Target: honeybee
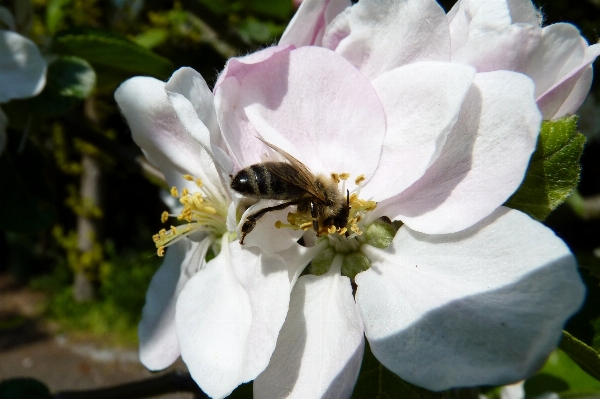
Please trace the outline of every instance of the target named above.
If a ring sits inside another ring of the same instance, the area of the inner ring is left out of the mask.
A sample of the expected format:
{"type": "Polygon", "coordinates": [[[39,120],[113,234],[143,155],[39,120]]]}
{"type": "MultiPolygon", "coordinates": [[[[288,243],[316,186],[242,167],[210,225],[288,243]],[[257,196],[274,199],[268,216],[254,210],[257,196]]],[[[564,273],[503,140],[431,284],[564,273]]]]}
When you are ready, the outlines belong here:
{"type": "Polygon", "coordinates": [[[318,236],[327,231],[333,226],[336,230],[345,227],[348,222],[350,207],[348,190],[345,196],[338,188],[338,182],[332,177],[328,177],[320,174],[314,175],[305,165],[285,151],[259,138],[265,144],[281,155],[288,162],[267,162],[254,164],[239,171],[231,180],[231,188],[239,193],[251,198],[260,199],[282,200],[287,201],[275,206],[268,207],[248,216],[241,229],[242,235],[239,243],[243,245],[245,237],[253,230],[256,224],[266,213],[284,209],[290,206],[296,206],[299,213],[310,213],[312,220],[312,226],[318,236]]]}

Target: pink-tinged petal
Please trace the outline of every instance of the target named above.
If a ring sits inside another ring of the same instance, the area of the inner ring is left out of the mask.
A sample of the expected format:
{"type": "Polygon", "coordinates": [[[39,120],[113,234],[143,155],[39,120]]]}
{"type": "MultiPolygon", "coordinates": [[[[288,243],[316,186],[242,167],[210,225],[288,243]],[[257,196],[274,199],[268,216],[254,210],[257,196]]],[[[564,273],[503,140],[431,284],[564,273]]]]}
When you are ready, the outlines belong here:
{"type": "Polygon", "coordinates": [[[273,353],[279,332],[284,322],[288,308],[290,292],[288,269],[281,257],[265,254],[258,251],[242,249],[237,241],[230,243],[223,237],[221,253],[208,263],[203,270],[192,277],[179,296],[176,308],[176,326],[182,357],[195,381],[212,398],[221,398],[229,395],[236,386],[253,379],[266,368],[273,353]]]}
{"type": "Polygon", "coordinates": [[[586,48],[584,56],[579,65],[561,77],[557,83],[536,99],[539,107],[542,112],[544,119],[554,119],[559,118],[567,114],[575,113],[587,95],[591,81],[591,72],[589,72],[590,65],[600,54],[600,44],[596,44],[586,48]]]}
{"type": "Polygon", "coordinates": [[[276,56],[280,53],[286,53],[293,49],[294,45],[284,45],[280,46],[275,46],[269,47],[242,57],[231,58],[227,63],[224,69],[219,76],[215,85],[214,90],[216,95],[217,89],[225,79],[233,76],[242,79],[247,72],[252,69],[252,65],[261,63],[266,61],[271,57],[276,56]]]}
{"type": "Polygon", "coordinates": [[[347,398],[351,396],[361,364],[364,348],[363,326],[358,309],[353,297],[350,280],[337,272],[321,276],[307,275],[299,278],[290,298],[290,308],[284,325],[279,335],[276,349],[266,370],[254,380],[254,397],[274,399],[279,398],[347,398]]]}
{"type": "Polygon", "coordinates": [[[288,152],[305,164],[315,173],[348,172],[354,177],[364,174],[368,180],[378,166],[385,129],[385,113],[375,90],[362,74],[340,56],[329,50],[312,46],[299,48],[256,65],[240,79],[226,79],[217,90],[217,98],[223,98],[219,111],[224,136],[232,155],[243,167],[263,161],[261,155],[267,153],[268,147],[255,137],[258,136],[288,152]]]}
{"type": "Polygon", "coordinates": [[[452,60],[454,62],[470,65],[476,68],[478,72],[484,72],[498,70],[522,70],[527,62],[529,56],[539,44],[542,36],[542,30],[536,26],[518,24],[520,25],[510,25],[493,30],[482,32],[470,32],[467,41],[459,48],[453,49],[452,60]]]}
{"type": "Polygon", "coordinates": [[[399,219],[415,230],[431,234],[453,233],[471,226],[486,217],[507,200],[519,186],[525,174],[530,157],[535,147],[541,121],[541,116],[533,98],[533,82],[524,75],[507,71],[498,71],[478,74],[464,104],[458,120],[449,136],[440,156],[423,177],[401,194],[380,204],[381,211],[392,219],[399,219]]]}
{"type": "Polygon", "coordinates": [[[304,0],[298,10],[288,25],[279,42],[279,45],[285,45],[292,44],[297,47],[313,45],[320,46],[327,25],[339,14],[346,8],[351,6],[351,0],[304,0]]]}
{"type": "Polygon", "coordinates": [[[359,2],[352,7],[350,12],[341,14],[339,18],[348,18],[347,24],[338,21],[327,29],[323,41],[329,43],[339,42],[335,50],[354,65],[371,80],[383,73],[405,64],[421,61],[449,61],[450,51],[450,39],[447,19],[444,11],[435,0],[401,1],[372,0],[359,2]],[[339,37],[343,34],[348,34],[340,42],[339,37]],[[338,38],[335,40],[329,39],[330,34],[338,38]]]}
{"type": "Polygon", "coordinates": [[[38,48],[31,40],[14,32],[0,30],[0,103],[7,102],[13,99],[31,97],[40,93],[45,85],[46,81],[46,77],[47,65],[38,48]]]}
{"type": "Polygon", "coordinates": [[[549,229],[519,211],[500,208],[482,222],[460,233],[445,235],[426,235],[404,227],[399,230],[391,246],[386,251],[363,245],[363,250],[372,262],[372,267],[356,276],[357,289],[356,298],[364,323],[366,335],[375,356],[388,368],[409,382],[436,391],[463,386],[500,385],[526,378],[538,370],[560,339],[562,327],[567,319],[583,302],[584,290],[574,258],[565,244],[549,229]]]}
{"type": "Polygon", "coordinates": [[[156,79],[147,77],[135,77],[124,82],[115,92],[115,98],[132,132],[133,138],[137,145],[141,147],[149,161],[161,169],[165,176],[169,185],[174,185],[180,188],[186,186],[196,189],[193,184],[182,179],[181,175],[188,174],[201,178],[205,181],[213,181],[208,177],[216,175],[214,163],[200,144],[190,136],[180,122],[170,102],[164,89],[165,83],[156,79]]]}
{"type": "Polygon", "coordinates": [[[153,277],[147,292],[141,320],[138,327],[140,355],[141,362],[150,370],[161,370],[171,365],[180,355],[179,346],[175,329],[175,305],[180,292],[191,277],[203,267],[206,254],[212,240],[206,238],[198,243],[185,239],[179,241],[168,248],[162,265],[153,277]]]}
{"type": "Polygon", "coordinates": [[[536,86],[535,96],[538,98],[571,72],[582,64],[587,46],[582,40],[579,31],[573,25],[564,23],[558,23],[546,27],[542,29],[542,37],[538,47],[529,55],[529,59],[527,63],[520,71],[531,77],[536,86]]]}
{"type": "MultiPolygon", "coordinates": [[[[225,69],[219,77],[214,89],[217,115],[226,144],[233,161],[236,170],[260,161],[261,154],[265,153],[265,146],[255,137],[257,133],[250,124],[243,110],[240,106],[240,98],[243,88],[241,84],[248,73],[256,69],[264,70],[275,69],[280,65],[288,62],[290,51],[295,47],[291,46],[279,46],[267,48],[244,57],[229,59],[225,69]]],[[[265,82],[263,90],[277,88],[272,82],[265,82]]]]}
{"type": "Polygon", "coordinates": [[[8,125],[8,119],[6,115],[2,110],[0,107],[0,154],[2,153],[6,145],[7,140],[6,129],[8,125]]]}
{"type": "Polygon", "coordinates": [[[537,10],[531,0],[507,0],[507,2],[510,13],[511,20],[513,24],[519,23],[523,23],[532,25],[536,26],[540,26],[542,21],[542,17],[541,13],[537,10]]]}
{"type": "Polygon", "coordinates": [[[374,80],[373,84],[383,105],[387,119],[387,127],[378,169],[373,177],[363,188],[361,195],[366,198],[373,198],[378,202],[396,195],[403,191],[419,179],[437,158],[441,152],[447,137],[458,118],[461,107],[475,76],[475,70],[468,66],[448,63],[430,62],[421,62],[403,66],[383,74],[374,80]]]}
{"type": "Polygon", "coordinates": [[[590,64],[583,72],[576,82],[573,88],[566,99],[562,104],[557,112],[551,117],[548,119],[558,119],[570,115],[575,114],[583,103],[588,94],[589,93],[593,78],[593,68],[590,64]]]}

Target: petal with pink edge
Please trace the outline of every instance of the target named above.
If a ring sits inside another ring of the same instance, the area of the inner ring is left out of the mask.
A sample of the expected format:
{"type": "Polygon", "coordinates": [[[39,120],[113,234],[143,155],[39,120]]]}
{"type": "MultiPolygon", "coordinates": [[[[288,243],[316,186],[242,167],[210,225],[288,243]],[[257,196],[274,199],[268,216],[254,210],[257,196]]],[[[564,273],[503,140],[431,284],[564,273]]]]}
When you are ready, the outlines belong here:
{"type": "Polygon", "coordinates": [[[405,64],[421,61],[449,61],[450,51],[450,39],[446,14],[435,0],[401,1],[372,0],[359,2],[351,7],[350,12],[340,14],[340,18],[348,18],[348,23],[334,22],[327,30],[323,39],[323,43],[339,43],[334,50],[343,56],[371,80],[383,73],[405,64]],[[327,36],[335,36],[336,40],[331,40],[327,36]],[[346,35],[340,42],[340,35],[346,35]]]}
{"type": "Polygon", "coordinates": [[[424,174],[427,169],[438,157],[454,124],[457,120],[464,100],[475,76],[475,70],[469,66],[437,62],[421,62],[403,66],[382,74],[372,82],[377,91],[386,113],[387,127],[379,165],[374,176],[363,188],[361,192],[363,197],[381,201],[396,195],[405,190],[424,174]]]}
{"type": "Polygon", "coordinates": [[[137,145],[141,147],[150,162],[157,166],[164,173],[169,185],[197,189],[194,184],[186,181],[180,176],[187,174],[201,178],[206,181],[213,181],[216,171],[212,160],[199,143],[190,136],[180,122],[170,102],[164,89],[165,83],[156,79],[148,77],[135,77],[124,82],[115,92],[115,98],[131,129],[133,138],[137,145]]]}
{"type": "Polygon", "coordinates": [[[364,350],[364,340],[362,322],[352,292],[350,280],[338,274],[329,273],[323,276],[306,275],[299,279],[291,295],[289,312],[278,339],[276,349],[267,368],[254,382],[254,397],[274,399],[279,398],[347,398],[351,396],[359,372],[364,350]]]}
{"type": "Polygon", "coordinates": [[[180,240],[168,248],[162,265],[152,278],[146,296],[146,300],[138,328],[140,355],[141,362],[150,370],[161,370],[171,365],[180,355],[179,346],[175,329],[175,305],[180,292],[191,277],[202,268],[208,248],[212,242],[208,237],[199,242],[195,242],[187,239],[180,240]]]}
{"type": "Polygon", "coordinates": [[[179,296],[176,307],[176,328],[182,356],[193,378],[205,393],[214,398],[222,398],[230,394],[236,386],[253,379],[266,368],[274,350],[278,335],[287,314],[290,292],[288,269],[281,257],[265,254],[258,251],[242,249],[237,241],[230,243],[224,235],[220,254],[208,263],[203,270],[192,277],[179,296]]]}
{"type": "Polygon", "coordinates": [[[262,161],[261,155],[267,152],[267,147],[254,136],[258,136],[288,152],[305,164],[315,173],[348,172],[354,177],[364,174],[368,180],[378,166],[385,129],[385,113],[375,90],[362,74],[340,56],[329,50],[316,47],[303,47],[277,57],[270,57],[267,62],[257,64],[242,77],[232,80],[227,79],[218,89],[217,96],[221,95],[226,104],[222,102],[219,108],[224,136],[233,156],[240,161],[240,166],[246,166],[262,161]]]}
{"type": "Polygon", "coordinates": [[[366,335],[374,355],[388,368],[409,382],[436,391],[462,386],[501,385],[526,378],[538,370],[559,341],[562,328],[567,319],[583,302],[584,290],[574,258],[565,244],[549,229],[519,211],[500,208],[482,222],[460,233],[445,235],[426,235],[404,227],[399,230],[391,246],[386,251],[363,245],[363,250],[372,261],[372,267],[356,276],[357,289],[356,298],[364,323],[366,335]]]}
{"type": "Polygon", "coordinates": [[[522,182],[532,153],[535,147],[541,121],[541,116],[533,98],[533,82],[522,74],[506,71],[477,74],[472,89],[467,96],[460,116],[448,138],[440,156],[421,178],[401,194],[378,205],[379,211],[392,219],[399,219],[415,230],[431,234],[453,233],[469,227],[486,217],[507,200],[522,182]]]}
{"type": "Polygon", "coordinates": [[[584,100],[587,95],[592,76],[590,70],[591,64],[600,54],[600,44],[596,44],[586,48],[584,57],[578,65],[559,79],[557,83],[540,96],[537,99],[538,106],[542,112],[544,119],[555,119],[570,114],[575,113],[584,100]]]}
{"type": "Polygon", "coordinates": [[[346,8],[351,6],[351,0],[304,0],[296,13],[288,25],[279,42],[279,45],[285,45],[292,44],[297,47],[313,45],[320,46],[326,28],[331,21],[346,8]]]}

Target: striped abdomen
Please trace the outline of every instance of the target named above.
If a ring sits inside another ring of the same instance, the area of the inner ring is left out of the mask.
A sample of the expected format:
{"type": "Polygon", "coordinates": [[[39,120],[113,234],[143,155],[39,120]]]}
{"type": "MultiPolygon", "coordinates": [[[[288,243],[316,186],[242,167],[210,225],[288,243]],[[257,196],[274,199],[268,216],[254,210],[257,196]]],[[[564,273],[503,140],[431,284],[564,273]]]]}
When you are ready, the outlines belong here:
{"type": "Polygon", "coordinates": [[[268,169],[277,170],[279,174],[286,174],[287,169],[294,167],[284,162],[272,162],[270,163],[254,164],[238,172],[231,182],[231,188],[244,195],[255,198],[281,200],[293,200],[299,198],[304,195],[306,191],[283,180],[268,169]]]}

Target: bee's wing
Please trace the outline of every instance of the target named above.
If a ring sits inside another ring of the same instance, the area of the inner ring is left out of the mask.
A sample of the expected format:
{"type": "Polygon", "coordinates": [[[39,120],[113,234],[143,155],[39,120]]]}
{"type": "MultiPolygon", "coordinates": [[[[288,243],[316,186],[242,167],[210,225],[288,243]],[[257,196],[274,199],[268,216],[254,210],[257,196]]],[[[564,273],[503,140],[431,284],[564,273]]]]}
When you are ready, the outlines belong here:
{"type": "Polygon", "coordinates": [[[267,142],[261,138],[257,137],[260,140],[285,158],[290,163],[290,167],[286,169],[273,167],[276,163],[268,162],[264,164],[270,172],[282,180],[306,191],[314,197],[325,201],[325,198],[322,192],[315,184],[315,178],[311,171],[301,162],[287,152],[272,144],[267,142]]]}

